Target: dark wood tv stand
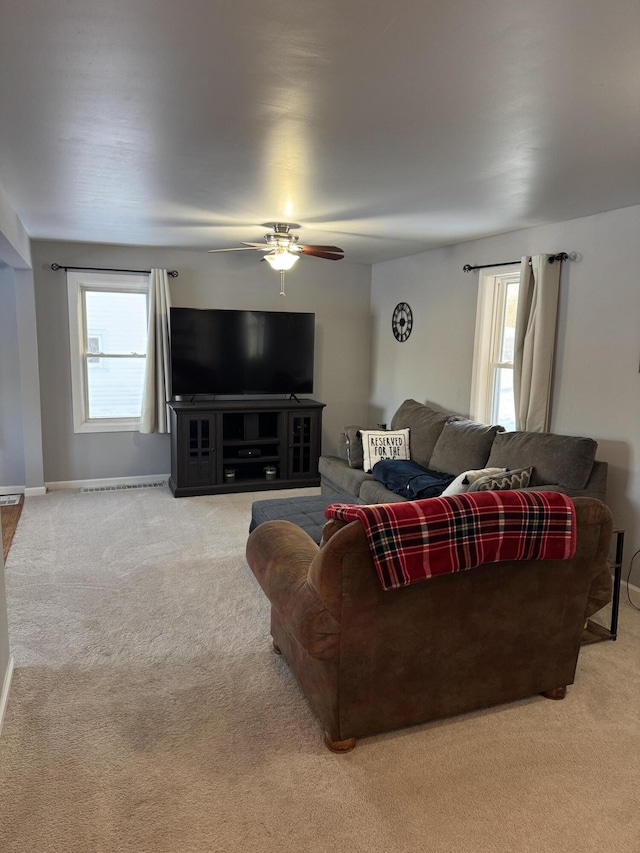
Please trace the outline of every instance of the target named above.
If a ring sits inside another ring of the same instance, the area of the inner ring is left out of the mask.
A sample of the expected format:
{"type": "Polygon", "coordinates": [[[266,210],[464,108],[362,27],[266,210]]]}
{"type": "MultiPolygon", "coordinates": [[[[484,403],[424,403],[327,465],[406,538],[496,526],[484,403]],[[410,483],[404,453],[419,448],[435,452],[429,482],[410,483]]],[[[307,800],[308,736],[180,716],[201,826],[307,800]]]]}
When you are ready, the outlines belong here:
{"type": "Polygon", "coordinates": [[[175,497],[246,491],[314,486],[319,485],[318,460],[320,455],[322,412],[325,404],[310,399],[272,400],[169,402],[171,429],[171,473],[169,485],[175,497]],[[275,467],[275,479],[268,479],[264,469],[268,464],[275,467]],[[233,480],[228,476],[227,471],[234,471],[233,480]]]}

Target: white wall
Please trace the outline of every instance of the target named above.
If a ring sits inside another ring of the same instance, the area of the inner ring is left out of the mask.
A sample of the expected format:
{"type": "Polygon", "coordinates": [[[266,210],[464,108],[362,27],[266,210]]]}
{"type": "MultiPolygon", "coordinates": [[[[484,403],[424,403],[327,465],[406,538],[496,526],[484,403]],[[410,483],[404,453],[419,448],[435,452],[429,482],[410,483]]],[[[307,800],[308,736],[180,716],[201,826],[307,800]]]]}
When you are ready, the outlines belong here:
{"type": "Polygon", "coordinates": [[[456,256],[456,250],[442,249],[376,265],[372,274],[372,386],[370,419],[371,423],[388,422],[402,400],[410,397],[468,415],[476,306],[475,277],[464,276],[456,256]],[[413,311],[413,327],[410,337],[403,343],[397,342],[392,333],[391,319],[394,307],[400,301],[408,302],[413,311]]]}
{"type": "Polygon", "coordinates": [[[169,280],[173,304],[178,307],[211,307],[266,310],[313,311],[316,315],[316,361],[314,398],[326,404],[323,419],[323,451],[334,451],[339,430],[345,423],[365,420],[368,408],[370,331],[370,266],[303,258],[286,277],[286,297],[279,296],[279,276],[255,253],[211,255],[198,251],[33,241],[32,248],[34,263],[43,431],[45,482],[52,483],[119,477],[166,474],[170,471],[170,449],[168,436],[133,433],[74,434],[72,421],[66,281],[65,272],[50,270],[52,261],[68,266],[144,269],[155,267],[179,270],[179,278],[169,280]]]}
{"type": "Polygon", "coordinates": [[[30,240],[24,227],[17,215],[4,189],[0,184],[0,260],[13,268],[22,269],[27,269],[31,267],[31,255],[30,240]]]}
{"type": "Polygon", "coordinates": [[[0,493],[25,492],[26,495],[44,493],[44,484],[40,406],[40,390],[38,366],[33,275],[31,270],[0,265],[0,493]]]}
{"type": "Polygon", "coordinates": [[[0,469],[0,493],[11,493],[15,487],[23,488],[26,483],[19,362],[16,304],[15,273],[11,267],[3,266],[0,269],[0,469]]]}
{"type": "Polygon", "coordinates": [[[33,271],[29,269],[15,269],[15,290],[18,354],[21,398],[20,405],[24,454],[25,496],[44,494],[44,482],[40,390],[34,283],[33,271]]]}
{"type": "MultiPolygon", "coordinates": [[[[632,207],[598,215],[514,232],[373,266],[372,279],[373,347],[370,422],[389,421],[398,404],[408,396],[468,415],[469,409],[478,273],[463,273],[464,264],[485,264],[518,260],[523,254],[577,252],[578,259],[564,264],[562,274],[551,432],[592,437],[599,442],[597,457],[609,463],[607,501],[612,509],[615,523],[626,528],[625,563],[640,546],[640,207],[632,207]],[[407,301],[414,311],[413,333],[405,344],[396,343],[391,331],[391,313],[397,301],[407,301]]],[[[640,583],[640,571],[635,573],[635,582],[640,583]]]]}
{"type": "MultiPolygon", "coordinates": [[[[0,486],[5,478],[26,477],[25,452],[25,442],[17,433],[24,411],[20,374],[20,347],[18,341],[22,311],[22,297],[16,290],[17,280],[15,268],[27,273],[31,260],[29,239],[21,222],[12,207],[4,190],[0,185],[0,486]],[[10,458],[15,453],[15,462],[10,458]]],[[[0,548],[0,726],[7,700],[12,668],[9,639],[4,578],[4,563],[0,548]]],[[[31,400],[39,395],[39,387],[36,374],[34,387],[26,393],[26,399],[31,400]]],[[[40,420],[31,428],[31,438],[35,438],[37,448],[40,434],[40,420]]],[[[35,340],[35,323],[32,323],[32,333],[35,340]]],[[[13,482],[8,485],[22,485],[13,482]]]]}

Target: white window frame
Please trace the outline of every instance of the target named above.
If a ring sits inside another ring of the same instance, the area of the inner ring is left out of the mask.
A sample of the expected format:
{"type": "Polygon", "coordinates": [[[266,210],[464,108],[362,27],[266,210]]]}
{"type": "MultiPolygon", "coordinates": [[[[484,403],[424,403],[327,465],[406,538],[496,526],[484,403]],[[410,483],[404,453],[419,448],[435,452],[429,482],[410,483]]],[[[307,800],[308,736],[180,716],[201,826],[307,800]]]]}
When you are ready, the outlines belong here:
{"type": "Polygon", "coordinates": [[[119,292],[133,292],[146,294],[148,308],[149,275],[143,274],[92,273],[77,271],[67,271],[67,278],[72,402],[74,433],[114,432],[119,431],[139,431],[141,418],[90,418],[88,414],[88,399],[86,375],[86,359],[95,358],[96,354],[86,350],[84,343],[87,338],[84,305],[84,295],[85,291],[107,290],[119,292]]]}
{"type": "Polygon", "coordinates": [[[493,412],[494,390],[494,369],[501,367],[513,368],[512,364],[500,363],[496,354],[502,335],[502,325],[504,314],[504,277],[520,280],[520,264],[482,270],[479,277],[470,407],[471,417],[480,422],[489,424],[496,422],[493,412]]]}

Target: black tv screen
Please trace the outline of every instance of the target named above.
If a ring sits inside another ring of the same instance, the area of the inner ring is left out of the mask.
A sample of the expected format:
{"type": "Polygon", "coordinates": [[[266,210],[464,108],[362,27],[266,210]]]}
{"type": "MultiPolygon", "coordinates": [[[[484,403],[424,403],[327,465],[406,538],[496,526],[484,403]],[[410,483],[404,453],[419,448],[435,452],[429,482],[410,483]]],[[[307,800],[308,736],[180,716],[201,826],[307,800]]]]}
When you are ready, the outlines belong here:
{"type": "Polygon", "coordinates": [[[315,314],[307,313],[214,309],[170,308],[172,396],[179,397],[202,395],[303,394],[313,392],[315,314]]]}

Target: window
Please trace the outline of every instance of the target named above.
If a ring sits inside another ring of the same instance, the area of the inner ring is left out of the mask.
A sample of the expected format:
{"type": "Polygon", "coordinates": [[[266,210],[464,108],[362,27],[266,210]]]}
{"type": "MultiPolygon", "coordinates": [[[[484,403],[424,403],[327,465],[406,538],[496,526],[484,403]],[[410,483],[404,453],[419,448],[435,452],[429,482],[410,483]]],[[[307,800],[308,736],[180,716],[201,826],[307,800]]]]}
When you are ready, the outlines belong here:
{"type": "Polygon", "coordinates": [[[474,418],[485,423],[501,424],[508,430],[515,430],[515,407],[513,385],[513,371],[515,330],[520,274],[519,266],[480,274],[472,385],[471,411],[474,418]]]}
{"type": "Polygon", "coordinates": [[[147,327],[148,277],[143,274],[100,274],[69,271],[67,276],[74,427],[75,432],[133,431],[139,429],[146,357],[147,327]]]}

